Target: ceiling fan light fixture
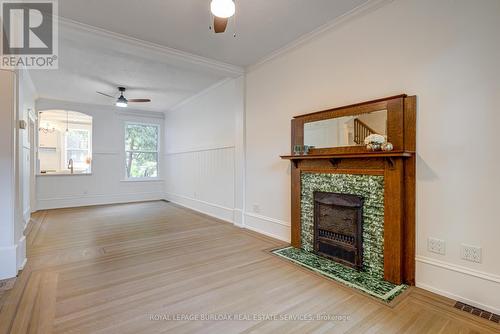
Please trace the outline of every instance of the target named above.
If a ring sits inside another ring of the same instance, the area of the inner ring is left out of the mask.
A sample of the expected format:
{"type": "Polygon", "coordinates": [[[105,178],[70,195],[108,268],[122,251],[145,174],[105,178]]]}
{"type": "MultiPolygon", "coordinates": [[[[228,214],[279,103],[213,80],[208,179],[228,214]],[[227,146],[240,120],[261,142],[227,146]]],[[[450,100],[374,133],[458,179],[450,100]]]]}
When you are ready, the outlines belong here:
{"type": "Polygon", "coordinates": [[[99,95],[105,96],[114,100],[115,100],[115,106],[122,108],[126,108],[127,107],[129,102],[134,103],[144,103],[151,102],[151,99],[147,98],[133,98],[128,100],[128,99],[124,97],[124,93],[127,89],[124,87],[118,87],[118,90],[120,95],[116,100],[116,95],[114,96],[101,92],[97,91],[96,93],[101,94],[99,95]]]}
{"type": "Polygon", "coordinates": [[[235,13],[235,4],[233,0],[212,0],[210,6],[212,14],[220,18],[227,18],[232,17],[235,13]]]}
{"type": "Polygon", "coordinates": [[[117,107],[126,108],[128,105],[128,101],[123,95],[123,94],[117,99],[116,104],[117,107]]]}

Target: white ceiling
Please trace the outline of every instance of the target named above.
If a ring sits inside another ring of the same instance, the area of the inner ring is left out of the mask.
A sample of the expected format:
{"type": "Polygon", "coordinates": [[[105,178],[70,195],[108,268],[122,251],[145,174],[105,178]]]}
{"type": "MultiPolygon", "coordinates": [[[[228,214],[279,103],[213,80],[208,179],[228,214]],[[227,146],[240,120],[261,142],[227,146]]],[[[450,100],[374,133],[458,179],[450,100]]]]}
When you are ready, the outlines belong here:
{"type": "Polygon", "coordinates": [[[236,0],[237,7],[236,24],[237,38],[232,38],[233,22],[228,28],[229,33],[216,35],[208,30],[210,20],[208,0],[59,0],[60,23],[59,32],[59,70],[32,70],[30,73],[40,98],[103,105],[113,105],[115,101],[95,93],[99,91],[112,95],[116,94],[118,85],[127,87],[126,98],[152,98],[152,103],[129,104],[134,109],[164,112],[185,100],[228,77],[234,77],[243,74],[243,67],[253,64],[274,51],[365,3],[371,0],[236,0]]]}
{"type": "Polygon", "coordinates": [[[99,91],[112,95],[117,94],[117,86],[127,87],[126,98],[150,98],[152,103],[130,103],[130,108],[161,112],[169,110],[173,106],[234,73],[214,64],[206,64],[187,55],[179,55],[150,48],[106,35],[84,30],[77,26],[61,24],[59,31],[59,70],[31,70],[30,74],[40,98],[101,105],[114,105],[114,100],[95,93],[99,91]]]}
{"type": "Polygon", "coordinates": [[[235,0],[237,9],[235,25],[232,21],[226,34],[214,34],[207,29],[210,23],[209,0],[60,0],[60,15],[66,18],[125,35],[240,66],[252,65],[262,58],[305,34],[350,11],[368,1],[366,0],[235,0]],[[237,32],[237,38],[232,37],[233,30],[237,32]]]}

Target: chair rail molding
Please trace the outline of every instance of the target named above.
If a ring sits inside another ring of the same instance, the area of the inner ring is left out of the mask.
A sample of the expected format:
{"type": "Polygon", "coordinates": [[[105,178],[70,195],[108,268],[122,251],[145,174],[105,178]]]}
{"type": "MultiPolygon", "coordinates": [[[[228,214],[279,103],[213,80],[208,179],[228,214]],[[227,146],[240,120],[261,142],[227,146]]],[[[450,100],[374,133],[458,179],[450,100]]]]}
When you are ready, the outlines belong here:
{"type": "Polygon", "coordinates": [[[500,284],[500,276],[494,274],[476,270],[474,269],[459,265],[423,256],[416,256],[416,261],[422,263],[428,264],[437,267],[442,268],[456,272],[464,274],[475,277],[500,284]]]}

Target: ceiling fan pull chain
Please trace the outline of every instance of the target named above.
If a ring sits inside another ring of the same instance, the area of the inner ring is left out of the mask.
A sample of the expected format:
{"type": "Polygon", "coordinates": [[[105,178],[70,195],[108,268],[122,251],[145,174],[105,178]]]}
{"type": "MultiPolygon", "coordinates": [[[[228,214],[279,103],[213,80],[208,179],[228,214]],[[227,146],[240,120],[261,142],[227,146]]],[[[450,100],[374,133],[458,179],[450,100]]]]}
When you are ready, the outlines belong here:
{"type": "Polygon", "coordinates": [[[210,5],[211,0],[208,0],[208,10],[209,22],[210,22],[209,26],[209,30],[212,31],[212,25],[214,21],[214,18],[212,12],[211,14],[210,5]]]}
{"type": "MultiPolygon", "coordinates": [[[[233,17],[233,38],[236,38],[237,34],[236,32],[237,30],[237,23],[236,16],[238,15],[238,11],[235,11],[235,13],[233,17]]],[[[236,4],[236,0],[234,0],[235,6],[236,4]]],[[[238,8],[237,5],[236,8],[238,8]]]]}
{"type": "Polygon", "coordinates": [[[215,17],[210,10],[210,4],[212,0],[208,0],[208,22],[210,22],[210,24],[208,26],[208,30],[213,31],[214,29],[214,21],[215,17]]]}

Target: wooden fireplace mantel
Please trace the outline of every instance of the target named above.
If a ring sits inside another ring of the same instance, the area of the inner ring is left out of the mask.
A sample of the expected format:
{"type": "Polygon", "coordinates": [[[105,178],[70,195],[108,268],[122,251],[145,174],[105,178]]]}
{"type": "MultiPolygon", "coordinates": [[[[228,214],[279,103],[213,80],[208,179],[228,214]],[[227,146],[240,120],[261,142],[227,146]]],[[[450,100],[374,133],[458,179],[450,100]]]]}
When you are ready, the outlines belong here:
{"type": "Polygon", "coordinates": [[[283,159],[292,161],[297,168],[299,162],[303,160],[310,160],[327,159],[335,166],[343,159],[356,159],[361,158],[365,159],[370,158],[385,158],[390,161],[394,158],[409,158],[413,156],[415,152],[403,151],[393,151],[385,152],[381,151],[375,152],[368,152],[364,153],[347,153],[325,154],[318,154],[296,155],[285,155],[279,156],[283,159]]]}
{"type": "Polygon", "coordinates": [[[384,175],[384,278],[388,281],[398,284],[404,283],[414,285],[415,281],[415,199],[416,143],[416,96],[397,95],[390,97],[293,117],[291,124],[291,151],[297,145],[304,145],[304,123],[383,110],[387,110],[387,138],[395,146],[392,152],[372,152],[361,146],[325,148],[311,149],[308,155],[284,155],[280,158],[292,161],[291,176],[291,244],[295,247],[301,247],[301,173],[326,173],[380,175],[384,175]]]}

